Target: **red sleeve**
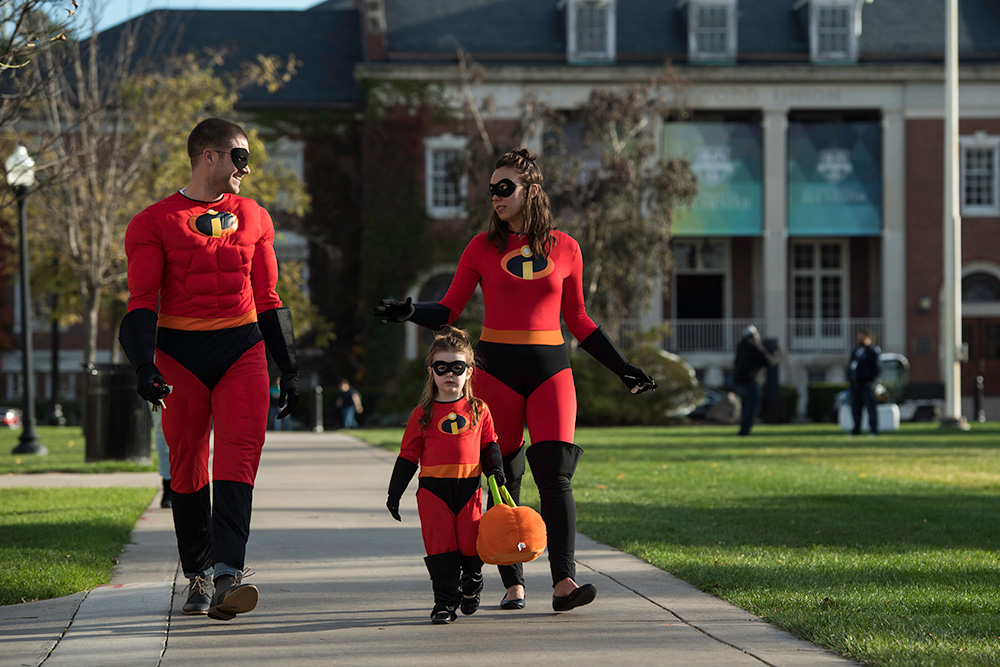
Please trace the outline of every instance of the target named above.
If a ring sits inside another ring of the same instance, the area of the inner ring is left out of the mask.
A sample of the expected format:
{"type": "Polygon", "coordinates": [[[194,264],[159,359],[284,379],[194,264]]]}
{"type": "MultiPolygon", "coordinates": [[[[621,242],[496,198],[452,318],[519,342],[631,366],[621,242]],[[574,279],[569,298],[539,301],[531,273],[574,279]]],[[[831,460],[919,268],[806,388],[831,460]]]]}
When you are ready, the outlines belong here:
{"type": "Polygon", "coordinates": [[[478,260],[484,248],[485,235],[481,234],[474,237],[463,252],[449,289],[440,303],[448,308],[450,312],[449,323],[454,322],[462,312],[481,280],[481,273],[478,268],[478,260]]]}
{"type": "Polygon", "coordinates": [[[250,276],[256,310],[258,313],[281,307],[282,303],[276,291],[276,286],[278,275],[278,267],[273,247],[274,239],[274,229],[271,217],[264,207],[259,207],[261,235],[255,245],[250,276]]]}
{"type": "Polygon", "coordinates": [[[402,440],[399,456],[414,463],[419,463],[423,451],[424,443],[424,437],[419,422],[420,417],[423,413],[422,409],[418,407],[413,410],[408,421],[402,440]]]}
{"type": "Polygon", "coordinates": [[[489,445],[498,441],[498,437],[495,431],[494,424],[491,413],[487,405],[483,402],[483,412],[480,419],[480,448],[484,449],[489,445]]]}
{"type": "Polygon", "coordinates": [[[144,210],[131,220],[126,230],[125,247],[127,258],[127,279],[130,296],[128,304],[128,311],[141,308],[157,312],[159,296],[165,263],[165,253],[163,242],[153,216],[144,210]]]}
{"type": "Polygon", "coordinates": [[[562,315],[568,329],[578,341],[582,341],[598,328],[587,313],[583,295],[583,258],[578,244],[567,235],[560,238],[569,240],[572,244],[571,270],[564,280],[561,307],[562,315]]]}

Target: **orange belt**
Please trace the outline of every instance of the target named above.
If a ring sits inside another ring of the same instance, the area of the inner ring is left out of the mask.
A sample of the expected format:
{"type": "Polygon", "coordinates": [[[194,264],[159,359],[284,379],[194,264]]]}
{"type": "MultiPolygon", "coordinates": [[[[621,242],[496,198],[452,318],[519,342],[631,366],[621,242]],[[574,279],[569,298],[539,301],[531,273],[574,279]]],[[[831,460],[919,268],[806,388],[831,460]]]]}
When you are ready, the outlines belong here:
{"type": "Polygon", "coordinates": [[[481,472],[480,463],[470,463],[468,464],[445,464],[429,466],[421,466],[419,476],[421,477],[460,479],[478,477],[481,472]]]}
{"type": "Polygon", "coordinates": [[[524,345],[562,345],[564,341],[561,330],[501,330],[483,327],[480,340],[489,342],[524,345]]]}
{"type": "Polygon", "coordinates": [[[256,311],[252,310],[242,315],[228,318],[198,318],[159,314],[157,325],[166,328],[193,331],[206,331],[233,328],[257,321],[256,311]]]}

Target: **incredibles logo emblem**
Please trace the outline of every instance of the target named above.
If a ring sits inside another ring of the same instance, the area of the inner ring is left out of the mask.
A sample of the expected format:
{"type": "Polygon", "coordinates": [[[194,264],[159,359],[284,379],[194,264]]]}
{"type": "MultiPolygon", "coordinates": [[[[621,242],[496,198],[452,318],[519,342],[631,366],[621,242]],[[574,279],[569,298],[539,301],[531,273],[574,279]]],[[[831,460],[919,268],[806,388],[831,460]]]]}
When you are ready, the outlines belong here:
{"type": "Polygon", "coordinates": [[[554,264],[551,258],[535,258],[530,247],[526,245],[508,253],[502,258],[502,267],[505,272],[519,279],[530,280],[540,279],[550,274],[554,268],[554,264]]]}
{"type": "Polygon", "coordinates": [[[210,237],[221,238],[228,236],[236,232],[239,224],[236,215],[227,211],[217,211],[212,208],[205,212],[191,217],[188,222],[190,228],[197,233],[210,237]]]}
{"type": "Polygon", "coordinates": [[[451,412],[438,422],[438,429],[443,433],[451,435],[457,435],[467,430],[471,426],[469,421],[465,416],[451,412]]]}

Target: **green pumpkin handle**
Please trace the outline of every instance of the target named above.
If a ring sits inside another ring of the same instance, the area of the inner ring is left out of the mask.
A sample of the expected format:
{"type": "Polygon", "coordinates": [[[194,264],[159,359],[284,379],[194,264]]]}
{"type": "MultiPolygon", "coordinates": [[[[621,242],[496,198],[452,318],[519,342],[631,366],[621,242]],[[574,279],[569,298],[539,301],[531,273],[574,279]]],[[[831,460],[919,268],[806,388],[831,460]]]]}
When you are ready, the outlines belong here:
{"type": "Polygon", "coordinates": [[[517,507],[511,496],[505,486],[498,486],[495,479],[495,476],[491,475],[488,478],[488,483],[494,502],[501,502],[513,508],[517,507]]]}

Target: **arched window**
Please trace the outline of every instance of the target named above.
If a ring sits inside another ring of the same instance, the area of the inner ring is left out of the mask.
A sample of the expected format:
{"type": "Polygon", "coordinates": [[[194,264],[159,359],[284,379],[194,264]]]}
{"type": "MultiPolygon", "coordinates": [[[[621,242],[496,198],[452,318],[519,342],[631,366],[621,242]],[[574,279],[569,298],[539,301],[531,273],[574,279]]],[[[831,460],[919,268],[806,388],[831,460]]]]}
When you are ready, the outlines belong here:
{"type": "Polygon", "coordinates": [[[968,275],[962,279],[962,302],[967,303],[991,303],[1000,302],[1000,279],[988,273],[980,272],[968,275]]]}

